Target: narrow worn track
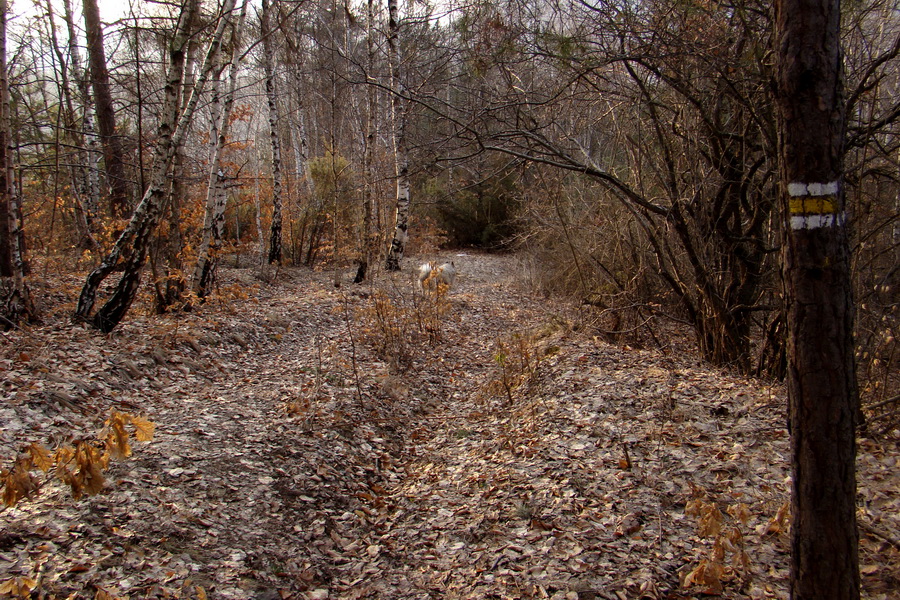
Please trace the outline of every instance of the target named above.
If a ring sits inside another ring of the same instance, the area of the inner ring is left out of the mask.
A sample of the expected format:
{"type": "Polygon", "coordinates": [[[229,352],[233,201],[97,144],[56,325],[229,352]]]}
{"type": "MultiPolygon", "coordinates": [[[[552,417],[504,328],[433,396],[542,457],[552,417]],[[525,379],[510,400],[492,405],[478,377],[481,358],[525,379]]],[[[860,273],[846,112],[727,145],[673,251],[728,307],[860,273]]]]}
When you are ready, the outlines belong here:
{"type": "MultiPolygon", "coordinates": [[[[780,390],[703,367],[690,358],[611,347],[576,329],[569,309],[528,294],[518,285],[524,269],[512,256],[442,255],[455,261],[460,276],[446,300],[435,305],[413,293],[411,262],[400,275],[363,286],[335,285],[333,273],[283,271],[274,284],[261,284],[247,271],[230,271],[236,290],[259,286],[247,299],[235,294],[218,305],[187,316],[133,318],[109,338],[64,324],[17,339],[1,363],[12,386],[4,387],[2,448],[6,453],[21,441],[88,433],[109,405],[144,414],[157,423],[157,437],[110,470],[110,484],[103,494],[75,502],[63,488],[46,483],[38,497],[0,514],[0,577],[37,577],[43,597],[111,598],[375,598],[397,600],[431,598],[671,598],[715,591],[723,598],[784,598],[787,572],[785,523],[777,519],[787,496],[787,443],[780,390]],[[697,524],[704,518],[741,537],[744,553],[728,550],[719,576],[702,580],[697,567],[712,565],[715,536],[700,536],[697,524]],[[692,572],[696,586],[679,587],[692,572]]],[[[863,446],[861,495],[879,499],[868,508],[880,529],[891,535],[898,527],[898,477],[883,466],[896,449],[863,446]]],[[[875,599],[897,581],[897,550],[863,539],[863,559],[883,566],[866,580],[875,599]]]]}

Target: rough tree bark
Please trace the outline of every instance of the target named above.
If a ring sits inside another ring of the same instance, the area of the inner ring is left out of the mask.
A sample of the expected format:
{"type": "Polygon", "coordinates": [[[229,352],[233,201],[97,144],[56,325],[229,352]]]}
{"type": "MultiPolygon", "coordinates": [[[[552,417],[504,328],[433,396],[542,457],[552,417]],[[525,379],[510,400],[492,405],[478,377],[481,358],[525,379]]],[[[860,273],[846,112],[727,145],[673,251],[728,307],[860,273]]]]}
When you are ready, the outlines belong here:
{"type": "Polygon", "coordinates": [[[12,147],[12,131],[10,109],[9,84],[6,55],[6,32],[7,0],[0,0],[0,250],[0,289],[2,304],[0,310],[4,325],[9,326],[20,322],[34,319],[36,315],[30,292],[25,279],[25,263],[23,253],[23,245],[18,242],[22,238],[21,225],[21,209],[15,183],[14,157],[16,149],[12,147]]]}
{"type": "Polygon", "coordinates": [[[85,31],[98,126],[103,149],[107,182],[110,190],[109,205],[112,216],[118,218],[126,218],[130,211],[129,186],[125,176],[125,163],[123,146],[117,132],[115,110],[110,89],[109,75],[104,47],[104,40],[97,0],[83,0],[83,9],[85,21],[85,31]]]}
{"type": "Polygon", "coordinates": [[[218,256],[224,235],[226,199],[225,175],[222,163],[222,156],[228,135],[237,82],[240,42],[248,1],[243,0],[241,11],[237,23],[230,23],[230,58],[228,86],[223,98],[219,96],[220,74],[218,67],[212,87],[209,174],[203,234],[202,240],[192,279],[192,291],[199,298],[204,298],[211,293],[215,279],[218,256]]]}
{"type": "Polygon", "coordinates": [[[399,30],[399,18],[397,0],[388,0],[388,39],[391,79],[391,114],[396,172],[396,196],[395,229],[385,266],[387,271],[400,271],[400,264],[408,239],[408,224],[410,204],[410,188],[408,154],[406,143],[406,128],[407,106],[400,72],[401,56],[398,34],[399,30]]]}
{"type": "MultiPolygon", "coordinates": [[[[155,242],[150,261],[156,293],[156,314],[163,314],[174,307],[182,305],[187,283],[184,266],[184,233],[182,229],[182,215],[184,200],[186,194],[185,177],[185,166],[186,158],[183,145],[176,149],[169,181],[169,188],[164,205],[163,224],[155,242]]],[[[183,69],[183,82],[179,89],[179,115],[183,112],[190,97],[190,91],[195,86],[194,73],[196,65],[197,41],[192,41],[188,47],[188,53],[183,69]]]]}
{"type": "Polygon", "coordinates": [[[840,0],[776,0],[777,102],[782,207],[785,217],[783,260],[788,332],[788,382],[793,476],[791,597],[798,600],[855,600],[859,598],[858,535],[856,523],[855,436],[857,397],[852,334],[853,310],[849,264],[849,250],[842,184],[842,158],[845,130],[841,91],[840,0]]]}
{"type": "Polygon", "coordinates": [[[168,180],[177,150],[181,146],[199,100],[200,92],[210,76],[226,25],[225,16],[233,11],[236,0],[225,0],[217,27],[209,46],[199,76],[184,110],[179,114],[179,98],[178,89],[182,84],[184,62],[188,47],[191,24],[199,9],[199,0],[188,0],[182,10],[170,47],[170,62],[164,94],[164,101],[159,123],[150,184],[129,223],[110,252],[96,269],[88,275],[79,299],[74,318],[81,320],[89,320],[102,331],[109,332],[121,321],[136,296],[151,237],[162,215],[163,203],[168,187],[168,180]],[[90,317],[100,284],[119,267],[123,272],[114,293],[94,317],[90,317]]]}
{"type": "Polygon", "coordinates": [[[274,43],[272,39],[273,31],[270,25],[271,7],[268,0],[262,0],[262,12],[260,17],[261,31],[264,53],[265,84],[267,97],[272,156],[273,184],[273,209],[269,243],[268,260],[270,264],[282,262],[282,199],[281,146],[278,132],[279,118],[274,61],[274,43]]]}

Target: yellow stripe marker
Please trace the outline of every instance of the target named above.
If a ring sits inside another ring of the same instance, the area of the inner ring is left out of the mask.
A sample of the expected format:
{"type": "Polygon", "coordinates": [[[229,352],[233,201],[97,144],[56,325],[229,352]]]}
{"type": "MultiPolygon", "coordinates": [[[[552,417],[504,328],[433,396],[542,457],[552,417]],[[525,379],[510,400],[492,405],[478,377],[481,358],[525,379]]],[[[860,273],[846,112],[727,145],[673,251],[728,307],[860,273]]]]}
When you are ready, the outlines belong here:
{"type": "Polygon", "coordinates": [[[838,212],[838,202],[836,196],[824,196],[822,197],[802,197],[790,199],[790,214],[832,214],[838,212]]]}
{"type": "Polygon", "coordinates": [[[839,187],[838,182],[822,183],[807,183],[795,182],[788,184],[789,204],[789,211],[791,215],[791,228],[795,230],[802,229],[812,229],[845,224],[845,215],[839,209],[838,195],[839,187]]]}

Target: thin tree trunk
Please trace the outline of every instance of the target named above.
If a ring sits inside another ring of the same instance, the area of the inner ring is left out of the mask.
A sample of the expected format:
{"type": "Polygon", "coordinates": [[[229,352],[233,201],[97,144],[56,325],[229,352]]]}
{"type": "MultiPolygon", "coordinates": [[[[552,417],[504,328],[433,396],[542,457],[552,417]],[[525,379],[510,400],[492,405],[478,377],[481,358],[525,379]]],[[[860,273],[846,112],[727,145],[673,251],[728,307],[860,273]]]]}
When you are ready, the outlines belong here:
{"type": "Polygon", "coordinates": [[[373,263],[373,257],[377,251],[377,234],[374,221],[374,206],[376,199],[374,173],[374,159],[376,124],[376,88],[374,79],[375,57],[375,15],[374,0],[367,0],[366,42],[367,46],[366,73],[367,84],[366,89],[365,144],[363,160],[364,164],[363,231],[362,249],[359,267],[354,282],[361,283],[366,279],[369,265],[373,263]]]}
{"type": "Polygon", "coordinates": [[[221,75],[224,65],[215,69],[210,88],[211,96],[210,102],[209,161],[209,170],[202,237],[192,279],[192,292],[198,298],[203,299],[210,293],[215,275],[216,257],[214,248],[219,240],[216,231],[218,218],[224,218],[225,199],[224,188],[224,174],[221,164],[221,154],[227,134],[227,121],[222,122],[223,111],[221,93],[221,75]]]}
{"type": "Polygon", "coordinates": [[[15,172],[14,165],[15,149],[12,143],[12,132],[10,108],[9,85],[6,54],[6,30],[7,0],[0,0],[0,228],[0,247],[3,253],[0,257],[0,291],[3,295],[2,315],[6,324],[15,324],[23,321],[32,320],[37,316],[25,278],[26,267],[23,252],[23,245],[18,241],[22,238],[21,221],[21,209],[15,183],[15,172]]]}
{"type": "Polygon", "coordinates": [[[209,162],[210,166],[202,242],[193,275],[192,290],[197,297],[203,299],[211,293],[215,278],[219,252],[223,242],[226,202],[225,175],[222,164],[222,155],[228,135],[236,88],[241,35],[248,2],[243,0],[240,16],[237,23],[230,23],[231,32],[230,49],[231,54],[228,87],[223,100],[219,97],[220,72],[214,77],[213,96],[211,103],[210,156],[209,162]]]}
{"type": "Polygon", "coordinates": [[[136,124],[137,132],[136,148],[137,146],[136,156],[138,167],[138,182],[141,195],[146,190],[146,174],[144,158],[144,134],[143,130],[144,116],[144,96],[142,92],[142,72],[140,68],[140,35],[141,29],[138,25],[138,17],[134,15],[134,48],[136,69],[135,70],[135,90],[137,98],[136,113],[136,124]]]}
{"type": "Polygon", "coordinates": [[[262,0],[261,30],[264,52],[265,83],[268,106],[269,125],[272,153],[273,187],[272,193],[273,209],[270,231],[268,259],[269,264],[282,262],[282,198],[281,147],[278,131],[279,118],[274,63],[274,44],[272,38],[273,33],[270,24],[270,5],[268,0],[262,0]]]}
{"type": "MultiPolygon", "coordinates": [[[[79,247],[93,249],[100,247],[94,236],[94,226],[96,219],[96,214],[89,211],[85,199],[87,187],[86,153],[84,149],[84,136],[79,130],[76,114],[74,96],[70,81],[70,71],[67,64],[81,65],[77,56],[72,56],[67,60],[59,41],[56,31],[55,12],[51,0],[46,0],[46,7],[51,45],[59,65],[59,85],[61,100],[61,112],[62,130],[58,129],[57,139],[64,135],[64,141],[80,149],[77,152],[78,160],[70,168],[75,199],[74,208],[75,223],[79,238],[79,247]]],[[[74,65],[71,71],[72,76],[77,73],[74,65]]],[[[59,152],[56,152],[57,162],[59,161],[59,152]]]]}
{"type": "MultiPolygon", "coordinates": [[[[304,86],[302,44],[296,44],[295,53],[297,63],[295,71],[296,86],[295,93],[297,104],[297,113],[295,131],[296,139],[295,150],[296,176],[298,181],[304,182],[307,196],[311,199],[314,193],[313,181],[308,172],[309,150],[309,141],[306,126],[304,94],[306,91],[304,86]]],[[[298,24],[298,38],[302,33],[298,24]]]]}
{"type": "Polygon", "coordinates": [[[76,172],[77,181],[75,187],[89,227],[93,236],[99,231],[99,214],[100,194],[99,161],[101,152],[95,130],[93,116],[94,109],[88,73],[82,66],[75,27],[73,13],[70,0],[63,0],[64,15],[67,31],[71,74],[77,84],[82,113],[81,124],[81,148],[79,152],[83,169],[76,172]]]}
{"type": "Polygon", "coordinates": [[[398,34],[399,30],[398,9],[397,0],[388,0],[389,21],[388,26],[388,41],[391,76],[391,113],[396,173],[396,197],[395,230],[386,261],[386,271],[400,271],[400,262],[403,257],[408,239],[408,224],[410,204],[410,189],[408,155],[405,136],[407,109],[400,70],[401,56],[398,34]]]}
{"type": "Polygon", "coordinates": [[[853,306],[851,296],[848,241],[841,179],[844,132],[841,71],[839,0],[776,0],[777,106],[782,207],[785,215],[783,258],[788,336],[788,384],[793,472],[791,597],[796,600],[855,600],[859,598],[858,535],[856,523],[855,426],[858,401],[852,337],[853,306]]]}
{"type": "MultiPolygon", "coordinates": [[[[160,235],[157,243],[161,245],[164,264],[164,277],[155,281],[157,292],[157,313],[162,314],[182,301],[187,284],[184,268],[184,236],[182,228],[182,212],[185,193],[185,160],[184,149],[182,145],[175,152],[165,212],[168,213],[164,235],[160,235]]],[[[183,113],[189,100],[189,90],[193,89],[194,84],[197,44],[193,40],[188,47],[188,53],[184,68],[184,81],[179,90],[179,114],[183,113]]],[[[217,66],[220,52],[215,58],[217,66]]]]}
{"type": "Polygon", "coordinates": [[[309,136],[307,131],[305,114],[306,106],[304,96],[307,92],[303,70],[305,61],[304,54],[304,48],[302,43],[303,31],[299,17],[296,28],[297,43],[291,43],[291,49],[295,59],[294,77],[295,81],[296,116],[295,129],[296,143],[294,144],[295,170],[297,181],[303,183],[307,196],[307,214],[309,204],[312,200],[314,193],[314,183],[308,172],[308,164],[310,152],[309,147],[309,136]]]}
{"type": "Polygon", "coordinates": [[[151,237],[160,219],[169,176],[176,152],[181,145],[199,100],[200,91],[210,75],[224,32],[226,21],[224,17],[233,11],[236,0],[226,0],[217,28],[209,47],[199,77],[184,111],[179,115],[179,99],[178,88],[182,84],[183,70],[192,22],[199,8],[199,0],[188,0],[182,11],[170,48],[170,63],[165,90],[165,99],[158,129],[150,184],[128,225],[119,237],[111,251],[97,268],[88,276],[78,301],[75,318],[85,320],[89,319],[100,284],[117,268],[123,267],[123,274],[112,296],[92,319],[93,324],[104,332],[109,332],[119,323],[135,298],[151,237]]]}
{"type": "Polygon", "coordinates": [[[303,31],[298,21],[296,33],[298,42],[290,46],[296,61],[294,73],[296,106],[296,118],[294,130],[295,140],[294,148],[295,168],[295,175],[298,182],[298,201],[302,206],[298,234],[294,236],[296,250],[295,255],[299,259],[303,255],[306,236],[307,226],[314,212],[313,206],[316,201],[314,181],[309,172],[308,166],[310,150],[305,111],[306,107],[304,96],[307,92],[303,71],[304,60],[302,40],[303,31]],[[302,199],[305,192],[305,203],[302,199]]]}
{"type": "Polygon", "coordinates": [[[116,218],[126,218],[130,211],[129,186],[125,176],[125,163],[123,146],[117,132],[115,110],[111,93],[104,44],[104,39],[97,0],[83,0],[83,9],[85,21],[85,30],[99,130],[104,152],[105,170],[110,191],[109,205],[112,216],[116,218]]]}
{"type": "MultiPolygon", "coordinates": [[[[258,175],[255,179],[256,184],[254,200],[255,208],[255,222],[257,233],[257,244],[260,266],[264,266],[266,261],[265,256],[265,240],[262,223],[262,207],[260,177],[258,175]]],[[[256,145],[256,163],[258,167],[261,166],[260,146],[256,145]]]]}

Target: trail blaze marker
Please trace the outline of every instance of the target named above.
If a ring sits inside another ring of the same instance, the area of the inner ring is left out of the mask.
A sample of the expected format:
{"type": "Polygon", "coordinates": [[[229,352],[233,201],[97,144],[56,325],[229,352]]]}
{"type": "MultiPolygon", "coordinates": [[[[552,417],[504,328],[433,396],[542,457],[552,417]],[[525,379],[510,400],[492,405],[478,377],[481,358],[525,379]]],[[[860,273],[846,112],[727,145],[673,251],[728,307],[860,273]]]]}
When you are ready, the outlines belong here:
{"type": "Polygon", "coordinates": [[[846,220],[844,213],[840,211],[840,205],[838,197],[839,187],[838,182],[822,183],[809,183],[793,182],[788,185],[789,203],[789,210],[791,218],[791,226],[792,230],[813,229],[838,225],[843,226],[846,220]]]}

